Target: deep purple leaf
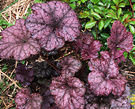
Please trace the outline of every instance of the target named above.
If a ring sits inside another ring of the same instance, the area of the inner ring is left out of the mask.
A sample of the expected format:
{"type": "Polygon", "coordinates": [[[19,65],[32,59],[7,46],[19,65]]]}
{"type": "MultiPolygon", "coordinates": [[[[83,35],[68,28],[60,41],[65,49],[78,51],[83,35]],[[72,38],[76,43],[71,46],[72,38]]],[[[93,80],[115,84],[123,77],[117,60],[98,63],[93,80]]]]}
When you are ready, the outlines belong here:
{"type": "Polygon", "coordinates": [[[53,96],[51,95],[50,90],[46,90],[45,92],[41,94],[43,99],[43,100],[42,104],[41,109],[48,109],[54,102],[53,96]]]}
{"type": "Polygon", "coordinates": [[[133,46],[132,41],[133,43],[133,37],[131,32],[127,32],[125,26],[119,21],[114,21],[113,26],[112,24],[111,35],[107,40],[108,46],[110,48],[110,52],[111,52],[113,58],[117,59],[119,56],[120,58],[123,53],[118,54],[120,53],[117,52],[121,52],[122,49],[123,52],[126,51],[128,52],[132,50],[133,46]],[[120,49],[119,51],[118,49],[119,47],[120,49]]]}
{"type": "Polygon", "coordinates": [[[15,60],[22,60],[27,58],[31,55],[35,55],[36,54],[40,51],[40,47],[38,43],[35,39],[31,38],[30,31],[29,33],[25,26],[25,21],[24,19],[20,19],[18,20],[17,20],[14,26],[9,27],[2,31],[2,39],[0,41],[0,57],[3,59],[8,59],[12,57],[14,57],[15,60]]]}
{"type": "Polygon", "coordinates": [[[91,91],[97,95],[110,95],[108,94],[113,93],[115,95],[120,96],[123,92],[125,89],[125,83],[127,82],[125,78],[125,77],[120,74],[119,73],[119,69],[117,63],[115,63],[115,61],[111,58],[110,57],[108,52],[106,51],[102,51],[101,54],[101,58],[99,59],[91,59],[89,63],[89,67],[92,72],[90,74],[89,72],[88,79],[88,83],[89,81],[91,91]]]}
{"type": "Polygon", "coordinates": [[[29,85],[32,80],[33,80],[33,76],[34,72],[33,69],[29,68],[26,68],[28,67],[20,63],[18,63],[17,66],[16,70],[15,68],[16,74],[16,80],[20,81],[22,86],[29,85]]]}
{"type": "Polygon", "coordinates": [[[74,41],[76,37],[80,34],[80,27],[81,27],[77,16],[75,12],[73,10],[67,3],[63,3],[59,1],[49,1],[51,2],[43,3],[36,3],[32,8],[33,12],[26,20],[26,25],[28,29],[32,34],[32,37],[35,38],[39,39],[39,41],[41,44],[41,45],[45,50],[50,51],[56,48],[57,49],[61,48],[64,45],[65,41],[74,41]]]}
{"type": "Polygon", "coordinates": [[[74,43],[72,44],[76,49],[77,52],[80,51],[83,59],[85,60],[93,58],[97,58],[98,56],[98,51],[99,51],[101,46],[102,46],[101,42],[97,40],[94,40],[94,38],[88,34],[86,34],[82,33],[79,38],[78,38],[76,42],[72,42],[74,43]]]}
{"type": "Polygon", "coordinates": [[[16,109],[40,109],[41,108],[42,98],[40,94],[36,93],[34,93],[30,94],[30,91],[26,88],[24,88],[20,90],[17,94],[15,98],[15,102],[17,105],[16,104],[16,109]]]}
{"type": "Polygon", "coordinates": [[[64,58],[60,60],[60,65],[62,68],[62,72],[61,70],[62,75],[67,77],[68,76],[74,76],[75,75],[75,71],[76,73],[81,67],[81,62],[78,60],[73,58],[73,57],[67,56],[69,57],[64,57],[64,58]]]}
{"type": "Polygon", "coordinates": [[[78,78],[74,77],[66,78],[62,77],[58,77],[53,79],[51,84],[50,87],[51,94],[54,95],[55,99],[55,102],[57,106],[61,109],[83,109],[84,107],[84,102],[85,104],[84,98],[85,90],[84,83],[81,82],[78,78]]]}

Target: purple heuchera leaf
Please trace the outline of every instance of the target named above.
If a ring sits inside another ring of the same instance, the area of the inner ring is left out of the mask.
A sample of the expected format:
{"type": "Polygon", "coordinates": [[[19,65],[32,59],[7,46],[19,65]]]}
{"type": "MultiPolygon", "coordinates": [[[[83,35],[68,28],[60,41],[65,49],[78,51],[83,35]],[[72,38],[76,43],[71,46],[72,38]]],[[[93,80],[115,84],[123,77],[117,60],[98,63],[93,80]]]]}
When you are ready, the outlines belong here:
{"type": "Polygon", "coordinates": [[[27,66],[23,64],[19,63],[17,64],[17,68],[15,69],[16,73],[16,80],[20,81],[22,86],[29,85],[30,83],[33,79],[34,72],[33,69],[29,68],[27,68],[27,66]]]}
{"type": "Polygon", "coordinates": [[[95,93],[92,93],[89,89],[88,85],[86,85],[86,91],[85,96],[86,104],[85,109],[131,109],[132,106],[131,105],[127,99],[127,98],[129,94],[127,94],[131,91],[127,89],[127,85],[126,88],[126,89],[122,95],[123,96],[117,97],[111,94],[107,96],[97,96],[93,94],[95,93]]]}
{"type": "Polygon", "coordinates": [[[90,70],[93,72],[89,73],[88,77],[88,81],[90,86],[91,91],[97,95],[97,96],[100,95],[109,95],[111,93],[115,95],[120,96],[123,92],[125,89],[125,83],[127,82],[125,78],[125,77],[120,74],[119,73],[119,69],[117,63],[111,58],[110,57],[108,52],[106,51],[102,51],[101,54],[101,58],[99,59],[90,59],[92,60],[88,63],[90,70]]]}
{"type": "Polygon", "coordinates": [[[3,59],[9,59],[10,57],[14,57],[15,60],[22,60],[28,58],[31,54],[33,55],[37,54],[40,50],[40,47],[38,43],[35,39],[31,38],[30,31],[29,33],[25,26],[25,21],[24,19],[20,19],[18,20],[17,20],[14,26],[9,27],[2,31],[2,39],[0,41],[0,57],[3,59]]]}
{"type": "Polygon", "coordinates": [[[53,79],[51,84],[50,87],[51,94],[54,95],[55,99],[55,102],[57,106],[61,109],[83,109],[84,107],[85,102],[84,99],[85,90],[84,83],[81,82],[78,78],[74,77],[64,78],[66,77],[57,77],[53,79]]]}
{"type": "Polygon", "coordinates": [[[30,94],[30,91],[26,88],[24,88],[20,90],[17,94],[15,98],[15,102],[17,105],[16,104],[16,109],[40,109],[41,108],[42,98],[40,94],[36,93],[34,93],[30,94]]]}
{"type": "Polygon", "coordinates": [[[73,45],[75,46],[75,47],[78,52],[80,49],[81,54],[83,59],[85,60],[93,58],[97,58],[98,56],[98,52],[100,49],[100,48],[102,45],[100,41],[94,40],[94,38],[88,34],[83,34],[85,33],[81,34],[79,38],[78,38],[76,42],[75,41],[73,45]]]}
{"type": "Polygon", "coordinates": [[[41,109],[48,109],[54,102],[53,96],[51,95],[50,90],[46,90],[45,92],[41,94],[43,99],[42,106],[41,104],[41,109]]]}
{"type": "Polygon", "coordinates": [[[28,29],[32,34],[33,38],[37,38],[41,44],[41,45],[45,50],[50,51],[54,49],[58,49],[62,47],[64,45],[65,41],[74,41],[76,37],[80,34],[80,28],[81,26],[79,22],[78,18],[76,14],[73,10],[67,3],[63,3],[59,1],[49,1],[51,2],[43,3],[37,3],[32,7],[33,13],[29,16],[27,17],[26,21],[26,25],[28,29]]]}
{"type": "Polygon", "coordinates": [[[62,75],[67,77],[68,76],[69,77],[70,75],[70,77],[75,75],[75,71],[76,73],[81,67],[81,62],[78,60],[73,58],[73,57],[67,56],[69,57],[64,57],[64,58],[60,60],[60,65],[62,68],[62,72],[61,70],[62,75]]]}
{"type": "Polygon", "coordinates": [[[111,35],[107,40],[108,46],[110,49],[111,55],[112,53],[113,58],[118,59],[116,58],[120,59],[118,60],[119,62],[124,59],[123,57],[123,53],[124,51],[128,52],[132,50],[133,46],[132,41],[133,43],[133,37],[131,32],[127,32],[125,26],[119,21],[114,21],[113,26],[112,24],[111,35]],[[120,50],[117,49],[120,48],[120,50]]]}

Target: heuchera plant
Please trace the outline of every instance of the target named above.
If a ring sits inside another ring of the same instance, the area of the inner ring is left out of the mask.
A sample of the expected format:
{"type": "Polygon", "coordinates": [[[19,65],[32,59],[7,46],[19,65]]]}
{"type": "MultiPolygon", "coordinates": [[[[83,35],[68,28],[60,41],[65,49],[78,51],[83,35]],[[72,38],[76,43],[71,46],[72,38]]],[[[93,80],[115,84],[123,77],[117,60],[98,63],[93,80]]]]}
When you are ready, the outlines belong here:
{"type": "Polygon", "coordinates": [[[20,81],[22,86],[29,85],[31,81],[32,81],[34,77],[33,78],[34,72],[32,68],[28,68],[26,65],[19,63],[18,62],[17,67],[15,70],[16,74],[16,80],[20,81]]]}
{"type": "Polygon", "coordinates": [[[111,94],[108,96],[97,96],[92,93],[89,89],[89,87],[90,86],[86,85],[86,91],[85,96],[86,104],[85,109],[131,109],[132,106],[131,105],[127,99],[127,97],[128,97],[130,93],[129,92],[130,89],[128,85],[126,85],[125,90],[121,97],[117,97],[111,94]]]}
{"type": "Polygon", "coordinates": [[[54,49],[58,49],[65,45],[65,41],[74,41],[76,37],[80,34],[80,28],[81,26],[79,22],[78,18],[76,14],[73,10],[67,3],[63,3],[59,1],[51,1],[47,3],[39,3],[35,4],[32,8],[33,13],[26,19],[26,25],[28,29],[32,34],[32,37],[38,39],[41,45],[45,50],[50,51],[54,49]]]}
{"type": "Polygon", "coordinates": [[[66,77],[56,77],[58,78],[53,78],[52,82],[50,86],[50,90],[52,95],[54,95],[55,99],[55,102],[60,109],[83,109],[85,104],[84,101],[85,103],[84,99],[85,89],[84,83],[79,80],[78,78],[74,77],[64,78],[66,77]]]}
{"type": "Polygon", "coordinates": [[[78,50],[81,54],[83,59],[85,60],[95,58],[99,57],[98,56],[98,51],[99,51],[101,46],[102,46],[101,42],[97,40],[94,40],[94,37],[93,37],[88,34],[83,33],[79,36],[81,37],[78,37],[76,42],[72,42],[74,43],[72,45],[76,48],[76,52],[78,52],[78,50]]]}
{"type": "Polygon", "coordinates": [[[12,26],[7,28],[1,32],[2,38],[0,41],[0,57],[3,59],[8,59],[12,57],[14,57],[15,60],[22,60],[27,58],[31,55],[34,55],[39,53],[40,51],[40,47],[38,43],[35,39],[31,38],[31,34],[30,33],[26,28],[25,24],[25,20],[24,19],[20,19],[16,21],[15,25],[12,26]]]}
{"type": "Polygon", "coordinates": [[[81,62],[80,61],[73,58],[73,57],[67,56],[69,57],[64,57],[64,58],[60,60],[60,65],[62,68],[62,72],[61,70],[62,75],[67,76],[65,77],[70,77],[75,75],[75,71],[76,73],[81,67],[81,62]]]}
{"type": "Polygon", "coordinates": [[[41,108],[42,98],[40,94],[36,93],[32,93],[31,95],[29,89],[25,88],[24,88],[20,90],[17,94],[15,98],[15,103],[17,103],[16,108],[17,109],[40,109],[41,108]]]}
{"type": "Polygon", "coordinates": [[[102,51],[101,53],[100,51],[101,57],[100,59],[90,59],[92,60],[88,63],[90,70],[93,72],[89,73],[88,78],[88,82],[90,86],[91,91],[97,95],[97,96],[100,95],[110,95],[108,94],[113,93],[115,95],[120,96],[123,92],[125,89],[125,83],[127,82],[124,76],[120,74],[119,73],[119,69],[117,63],[110,57],[108,52],[106,51],[102,51]]]}
{"type": "Polygon", "coordinates": [[[127,32],[125,26],[119,21],[114,21],[113,26],[112,24],[111,35],[107,40],[108,46],[110,48],[110,52],[112,56],[112,58],[117,59],[118,63],[119,62],[123,60],[125,60],[123,53],[124,51],[128,52],[132,50],[133,46],[132,41],[133,43],[133,37],[131,32],[127,32]]]}
{"type": "MultiPolygon", "coordinates": [[[[98,53],[102,45],[100,41],[96,40],[91,36],[87,34],[82,33],[78,39],[76,40],[80,33],[80,24],[77,15],[73,10],[68,4],[57,1],[51,1],[46,3],[38,3],[32,6],[33,13],[26,18],[26,21],[22,19],[17,20],[15,25],[7,28],[2,31],[2,38],[0,41],[0,57],[3,59],[8,59],[13,56],[15,60],[22,60],[27,58],[31,55],[34,55],[40,52],[40,47],[44,48],[47,51],[56,50],[65,45],[65,41],[74,41],[74,45],[76,48],[77,52],[81,54],[81,58],[83,58],[83,61],[86,60],[91,71],[88,76],[88,89],[90,93],[87,93],[86,88],[87,87],[78,77],[74,77],[76,72],[80,69],[81,65],[80,61],[70,56],[63,58],[60,62],[63,69],[59,73],[63,74],[58,77],[54,77],[50,86],[50,91],[53,96],[55,101],[54,108],[67,109],[98,109],[121,108],[123,105],[126,109],[130,109],[131,107],[126,98],[124,94],[125,92],[125,85],[127,81],[123,75],[119,73],[118,62],[123,59],[123,52],[126,51],[128,52],[132,49],[133,45],[132,46],[133,37],[131,33],[126,31],[126,28],[118,21],[114,21],[111,31],[111,35],[107,41],[110,51],[101,51],[100,59],[98,53]],[[90,97],[85,98],[87,94],[90,97]],[[112,98],[110,100],[110,94],[112,98]],[[98,100],[101,103],[97,103],[98,100]],[[108,101],[105,99],[108,98],[108,101]],[[108,103],[106,106],[106,102],[108,103]]],[[[41,107],[42,98],[39,94],[33,93],[32,95],[28,89],[24,88],[19,91],[16,96],[15,101],[17,105],[16,108],[19,109],[32,109],[30,108],[40,109],[41,107]]],[[[21,71],[18,70],[20,69],[16,69],[17,75],[21,81],[25,79],[24,73],[29,70],[25,68],[21,71]],[[24,76],[21,79],[22,74],[24,76]]],[[[50,102],[46,101],[46,104],[49,106],[53,101],[51,98],[50,102]]],[[[32,71],[26,73],[31,78],[32,71]]],[[[44,96],[50,96],[49,94],[44,96]]],[[[47,107],[51,109],[53,107],[47,107]]]]}

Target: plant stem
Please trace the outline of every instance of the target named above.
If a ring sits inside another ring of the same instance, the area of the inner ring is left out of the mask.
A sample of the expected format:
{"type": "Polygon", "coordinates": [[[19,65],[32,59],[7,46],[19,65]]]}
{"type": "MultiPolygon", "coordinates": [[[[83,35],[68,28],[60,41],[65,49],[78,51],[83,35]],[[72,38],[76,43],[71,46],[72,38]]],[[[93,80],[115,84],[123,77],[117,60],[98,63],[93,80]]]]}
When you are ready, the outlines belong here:
{"type": "Polygon", "coordinates": [[[134,13],[133,6],[131,2],[131,0],[129,0],[130,5],[132,9],[132,18],[134,18],[134,13]]]}

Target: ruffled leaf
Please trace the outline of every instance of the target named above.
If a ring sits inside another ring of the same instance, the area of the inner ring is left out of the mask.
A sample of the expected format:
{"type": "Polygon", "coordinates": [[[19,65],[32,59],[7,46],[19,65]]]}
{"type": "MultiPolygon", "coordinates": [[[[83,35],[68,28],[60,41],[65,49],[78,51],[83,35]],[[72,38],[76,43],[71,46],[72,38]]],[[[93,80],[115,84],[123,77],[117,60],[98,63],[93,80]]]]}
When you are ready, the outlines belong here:
{"type": "Polygon", "coordinates": [[[129,88],[126,84],[126,88],[124,89],[126,89],[122,95],[123,96],[117,97],[119,96],[115,96],[111,94],[110,94],[107,96],[97,96],[93,94],[95,93],[93,93],[89,90],[89,86],[87,84],[86,87],[86,91],[85,96],[86,104],[85,109],[131,109],[132,106],[131,105],[127,99],[128,96],[130,92],[129,88]]]}
{"type": "Polygon", "coordinates": [[[88,34],[83,34],[85,33],[81,34],[81,35],[77,40],[77,41],[72,44],[76,49],[77,52],[80,51],[83,59],[85,60],[95,58],[99,57],[98,56],[98,51],[99,51],[101,46],[102,46],[101,42],[97,40],[94,40],[94,38],[88,34]]]}
{"type": "Polygon", "coordinates": [[[2,39],[0,41],[0,57],[3,59],[8,59],[12,57],[14,57],[15,60],[22,60],[27,58],[31,55],[39,54],[37,53],[40,52],[40,47],[38,43],[35,39],[31,38],[30,31],[29,33],[25,26],[25,21],[24,19],[20,19],[18,20],[17,20],[14,26],[9,27],[2,31],[2,39]]]}
{"type": "Polygon", "coordinates": [[[30,94],[30,91],[26,88],[24,88],[20,90],[17,94],[15,98],[15,102],[17,105],[16,104],[16,109],[40,109],[41,108],[42,98],[40,94],[36,93],[34,93],[30,94]]]}
{"type": "Polygon", "coordinates": [[[64,57],[64,58],[60,60],[60,65],[62,68],[62,72],[61,70],[62,75],[67,76],[74,76],[75,75],[75,71],[76,73],[81,67],[81,62],[80,61],[73,58],[74,57],[67,56],[69,57],[64,57]]]}
{"type": "Polygon", "coordinates": [[[111,35],[107,40],[108,46],[110,49],[110,51],[113,57],[116,59],[119,57],[121,57],[122,54],[121,53],[119,54],[116,52],[121,52],[117,49],[120,48],[124,53],[124,51],[128,52],[132,50],[133,46],[132,41],[133,43],[133,37],[131,32],[127,32],[125,26],[119,21],[114,21],[113,26],[112,24],[111,35]]]}
{"type": "Polygon", "coordinates": [[[92,72],[90,73],[89,73],[88,77],[88,81],[90,85],[90,89],[93,90],[91,91],[97,95],[110,95],[108,94],[113,93],[115,95],[120,96],[123,92],[125,89],[125,83],[127,82],[125,78],[125,77],[120,74],[119,75],[119,70],[118,66],[112,58],[110,58],[109,53],[106,51],[102,51],[101,54],[101,58],[99,59],[91,59],[91,60],[88,65],[89,65],[89,67],[92,72]]]}
{"type": "Polygon", "coordinates": [[[34,13],[29,16],[28,17],[26,20],[26,25],[28,29],[32,34],[32,37],[39,39],[39,41],[41,44],[41,45],[45,50],[50,51],[54,49],[58,49],[62,47],[64,45],[65,41],[74,41],[77,36],[79,35],[80,31],[80,24],[78,18],[76,14],[73,10],[67,3],[63,3],[59,1],[49,1],[51,2],[43,3],[38,3],[33,6],[32,9],[34,13]]]}
{"type": "Polygon", "coordinates": [[[85,103],[84,98],[85,90],[84,83],[82,83],[79,79],[75,77],[66,78],[60,77],[55,78],[53,79],[51,84],[50,87],[51,94],[54,95],[55,99],[55,102],[57,106],[61,109],[83,109],[84,107],[84,101],[85,103]]]}

